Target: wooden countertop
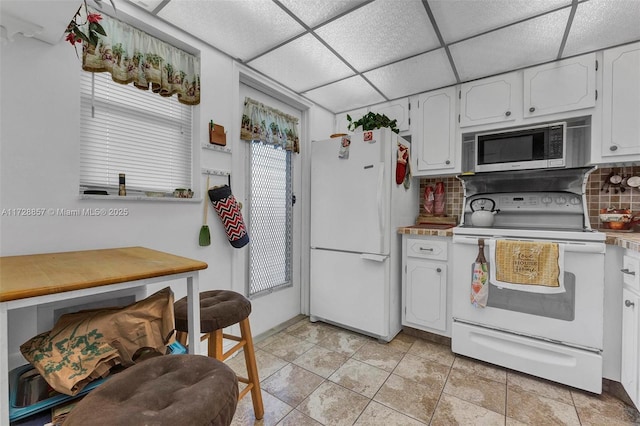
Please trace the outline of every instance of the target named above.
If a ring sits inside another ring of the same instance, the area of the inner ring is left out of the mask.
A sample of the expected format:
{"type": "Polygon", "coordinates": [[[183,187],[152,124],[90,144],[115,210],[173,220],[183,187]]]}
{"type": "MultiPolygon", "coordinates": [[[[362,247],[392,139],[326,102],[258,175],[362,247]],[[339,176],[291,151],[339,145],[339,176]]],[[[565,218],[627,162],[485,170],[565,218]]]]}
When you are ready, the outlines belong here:
{"type": "Polygon", "coordinates": [[[203,262],[142,247],[121,248],[0,257],[0,302],[57,293],[137,280],[206,269],[208,265],[203,262]]]}
{"type": "MultiPolygon", "coordinates": [[[[640,252],[640,233],[617,232],[606,230],[602,230],[606,235],[606,244],[619,246],[628,249],[640,252]]],[[[438,228],[432,228],[427,225],[412,225],[414,226],[400,227],[396,230],[399,234],[410,235],[430,236],[449,237],[453,236],[453,228],[444,229],[438,228]]]]}

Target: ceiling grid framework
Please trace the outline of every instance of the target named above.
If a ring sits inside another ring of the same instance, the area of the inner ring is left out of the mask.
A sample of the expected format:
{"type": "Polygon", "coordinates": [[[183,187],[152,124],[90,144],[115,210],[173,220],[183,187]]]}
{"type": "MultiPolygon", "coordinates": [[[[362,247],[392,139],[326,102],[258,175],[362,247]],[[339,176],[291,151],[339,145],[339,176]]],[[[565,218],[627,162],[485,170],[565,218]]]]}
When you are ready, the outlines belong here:
{"type": "Polygon", "coordinates": [[[640,0],[277,0],[126,0],[178,28],[333,113],[344,112],[449,86],[640,40],[640,0]]]}

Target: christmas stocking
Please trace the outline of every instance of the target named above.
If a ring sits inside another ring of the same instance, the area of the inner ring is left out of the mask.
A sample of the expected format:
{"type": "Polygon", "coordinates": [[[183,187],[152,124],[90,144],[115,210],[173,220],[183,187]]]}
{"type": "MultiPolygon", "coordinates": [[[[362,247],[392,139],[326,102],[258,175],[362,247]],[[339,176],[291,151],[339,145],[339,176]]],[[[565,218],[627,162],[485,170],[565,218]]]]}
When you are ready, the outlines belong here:
{"type": "Polygon", "coordinates": [[[249,237],[247,233],[241,212],[239,206],[228,185],[216,187],[208,190],[208,194],[214,208],[218,214],[223,224],[229,241],[232,246],[236,248],[241,248],[249,242],[249,237]]]}
{"type": "Polygon", "coordinates": [[[408,153],[408,147],[398,144],[397,158],[396,173],[396,182],[398,185],[403,184],[407,170],[407,163],[409,154],[408,153]]]}

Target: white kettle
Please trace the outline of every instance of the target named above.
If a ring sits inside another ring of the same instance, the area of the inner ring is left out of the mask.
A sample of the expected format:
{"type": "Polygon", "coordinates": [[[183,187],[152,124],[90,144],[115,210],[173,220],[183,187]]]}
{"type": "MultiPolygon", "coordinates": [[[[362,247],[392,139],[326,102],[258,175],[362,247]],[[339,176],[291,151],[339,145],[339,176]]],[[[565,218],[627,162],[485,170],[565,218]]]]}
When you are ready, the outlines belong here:
{"type": "Polygon", "coordinates": [[[487,198],[476,198],[470,205],[472,213],[471,220],[473,226],[482,227],[492,227],[494,220],[494,215],[498,213],[500,209],[495,209],[495,201],[491,199],[487,198]],[[473,204],[480,200],[491,201],[492,206],[490,210],[486,210],[484,205],[481,206],[479,210],[474,210],[473,204]]]}

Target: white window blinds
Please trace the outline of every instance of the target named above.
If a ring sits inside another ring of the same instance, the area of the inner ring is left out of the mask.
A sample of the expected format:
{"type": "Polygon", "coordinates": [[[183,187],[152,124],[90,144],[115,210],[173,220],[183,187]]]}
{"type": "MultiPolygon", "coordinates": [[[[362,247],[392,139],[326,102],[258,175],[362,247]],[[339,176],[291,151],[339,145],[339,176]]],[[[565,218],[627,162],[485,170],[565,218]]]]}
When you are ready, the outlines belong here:
{"type": "Polygon", "coordinates": [[[152,92],[140,90],[131,85],[123,85],[112,81],[110,73],[81,72],[80,176],[80,186],[91,188],[117,188],[119,173],[125,173],[127,190],[161,191],[170,192],[177,188],[190,188],[192,176],[192,107],[179,103],[176,96],[162,97],[152,92]]]}

